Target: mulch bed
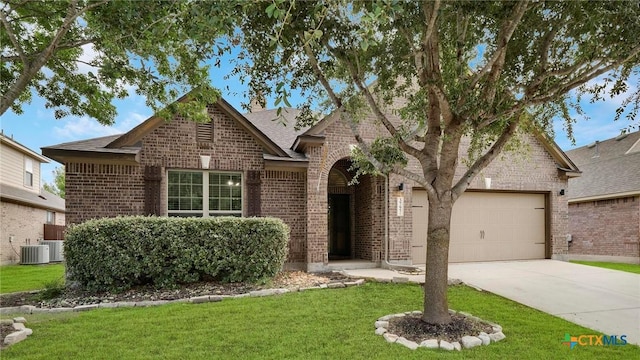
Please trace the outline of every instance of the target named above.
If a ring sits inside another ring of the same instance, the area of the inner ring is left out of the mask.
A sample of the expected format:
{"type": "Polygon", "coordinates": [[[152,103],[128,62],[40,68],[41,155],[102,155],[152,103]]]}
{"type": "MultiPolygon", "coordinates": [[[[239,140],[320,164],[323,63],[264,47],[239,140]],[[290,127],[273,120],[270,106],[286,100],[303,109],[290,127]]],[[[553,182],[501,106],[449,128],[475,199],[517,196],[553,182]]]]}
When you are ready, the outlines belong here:
{"type": "Polygon", "coordinates": [[[0,349],[2,349],[6,347],[4,343],[4,338],[9,334],[14,332],[15,331],[12,325],[1,324],[0,327],[0,349]]]}
{"type": "Polygon", "coordinates": [[[454,314],[450,323],[445,325],[429,324],[421,320],[421,317],[416,315],[410,315],[400,318],[390,318],[388,332],[405,338],[420,344],[423,340],[436,339],[451,342],[459,341],[464,336],[476,336],[481,332],[492,333],[491,326],[469,319],[462,315],[454,314]]]}
{"type": "Polygon", "coordinates": [[[158,289],[152,286],[142,286],[118,293],[113,292],[93,293],[75,289],[65,289],[61,295],[52,299],[42,300],[39,292],[24,292],[0,295],[0,307],[9,307],[25,305],[31,305],[43,308],[72,307],[107,302],[125,302],[167,300],[176,300],[205,295],[235,295],[270,288],[296,288],[317,286],[336,281],[342,281],[349,278],[339,273],[325,273],[311,274],[300,271],[287,271],[279,274],[269,283],[265,285],[241,283],[202,282],[184,285],[174,289],[158,289]]]}

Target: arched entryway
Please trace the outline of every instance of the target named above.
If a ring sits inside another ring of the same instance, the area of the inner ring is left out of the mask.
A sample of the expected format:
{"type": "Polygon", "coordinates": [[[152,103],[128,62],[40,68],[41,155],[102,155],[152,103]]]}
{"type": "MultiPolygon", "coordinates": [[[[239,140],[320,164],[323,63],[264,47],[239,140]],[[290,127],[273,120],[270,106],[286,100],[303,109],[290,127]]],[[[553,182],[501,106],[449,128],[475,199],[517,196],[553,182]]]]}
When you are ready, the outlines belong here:
{"type": "Polygon", "coordinates": [[[382,247],[384,232],[384,213],[383,209],[384,193],[384,179],[380,177],[373,177],[368,175],[360,176],[356,183],[352,183],[354,172],[349,170],[352,166],[351,160],[347,157],[337,161],[329,171],[327,185],[327,206],[328,214],[327,243],[328,257],[330,261],[343,260],[358,260],[379,261],[382,257],[382,247]]]}

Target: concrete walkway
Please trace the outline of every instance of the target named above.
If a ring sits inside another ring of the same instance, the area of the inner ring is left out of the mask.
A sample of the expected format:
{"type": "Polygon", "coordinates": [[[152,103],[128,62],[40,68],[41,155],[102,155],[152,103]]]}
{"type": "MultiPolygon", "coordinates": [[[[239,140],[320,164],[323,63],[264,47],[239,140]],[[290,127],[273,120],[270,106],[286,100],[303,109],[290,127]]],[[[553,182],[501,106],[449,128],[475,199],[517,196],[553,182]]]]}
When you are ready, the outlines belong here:
{"type": "MultiPolygon", "coordinates": [[[[640,345],[640,275],[559,261],[547,260],[449,264],[449,277],[462,280],[466,284],[482,289],[608,335],[627,335],[627,342],[640,345]]],[[[424,275],[407,275],[384,269],[347,270],[347,273],[355,276],[382,279],[391,279],[395,277],[405,277],[414,282],[424,282],[424,275]]],[[[565,330],[557,329],[560,333],[565,330]]]]}

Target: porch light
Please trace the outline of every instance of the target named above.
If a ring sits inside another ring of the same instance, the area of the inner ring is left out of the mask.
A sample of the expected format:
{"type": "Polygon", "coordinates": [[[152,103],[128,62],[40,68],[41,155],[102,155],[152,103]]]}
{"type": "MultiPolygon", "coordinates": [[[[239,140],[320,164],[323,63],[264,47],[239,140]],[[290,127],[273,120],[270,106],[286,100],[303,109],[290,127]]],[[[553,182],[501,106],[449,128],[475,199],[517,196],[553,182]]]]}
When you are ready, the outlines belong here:
{"type": "Polygon", "coordinates": [[[561,196],[565,195],[565,189],[561,189],[559,192],[560,197],[561,196]]]}
{"type": "Polygon", "coordinates": [[[211,156],[207,155],[200,155],[201,167],[204,169],[209,169],[210,164],[211,156]]]}
{"type": "Polygon", "coordinates": [[[491,180],[493,179],[489,178],[484,178],[485,186],[486,189],[490,189],[491,187],[491,180]]]}
{"type": "Polygon", "coordinates": [[[403,191],[404,187],[404,183],[400,183],[398,186],[398,191],[403,191]]]}

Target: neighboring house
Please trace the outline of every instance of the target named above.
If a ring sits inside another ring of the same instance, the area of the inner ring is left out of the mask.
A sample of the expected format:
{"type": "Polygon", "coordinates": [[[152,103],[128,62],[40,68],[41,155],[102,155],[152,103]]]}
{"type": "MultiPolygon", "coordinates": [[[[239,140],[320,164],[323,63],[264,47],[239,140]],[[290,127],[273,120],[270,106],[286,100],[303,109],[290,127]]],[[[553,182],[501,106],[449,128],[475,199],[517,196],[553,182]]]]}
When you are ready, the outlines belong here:
{"type": "MultiPolygon", "coordinates": [[[[410,181],[395,175],[387,177],[363,176],[356,185],[350,185],[350,154],[356,142],[349,128],[333,113],[310,128],[297,131],[292,127],[298,110],[284,109],[287,127],[271,120],[277,117],[275,110],[261,110],[243,115],[221,98],[207,107],[212,122],[201,125],[179,117],[169,122],[153,116],[125,134],[56,145],[43,148],[43,154],[65,164],[66,178],[67,219],[69,223],[78,223],[91,218],[146,214],[166,216],[271,216],[281,218],[289,225],[291,234],[287,267],[319,272],[332,267],[339,260],[359,260],[357,266],[378,266],[388,262],[398,264],[417,264],[425,262],[426,224],[426,193],[410,181]]],[[[505,155],[483,171],[482,177],[474,181],[469,192],[460,198],[454,209],[454,224],[451,245],[451,261],[469,261],[548,258],[567,254],[567,199],[563,194],[569,176],[578,176],[578,170],[557,146],[544,138],[524,135],[526,150],[523,154],[505,155]]],[[[361,132],[364,138],[371,139],[382,129],[369,117],[361,120],[361,132]]],[[[460,164],[458,176],[465,170],[460,164]]]]}
{"type": "Polygon", "coordinates": [[[582,177],[571,180],[569,186],[569,216],[570,222],[569,231],[572,240],[569,247],[569,254],[571,259],[610,261],[640,263],[640,130],[601,142],[597,142],[567,152],[568,156],[584,171],[582,177]]]}
{"type": "Polygon", "coordinates": [[[0,134],[0,209],[1,213],[0,236],[0,265],[16,263],[20,260],[20,246],[29,244],[36,245],[38,240],[43,239],[57,240],[62,238],[61,230],[65,224],[65,200],[41,189],[40,164],[50,162],[47,158],[31,150],[3,134],[0,134]]]}

